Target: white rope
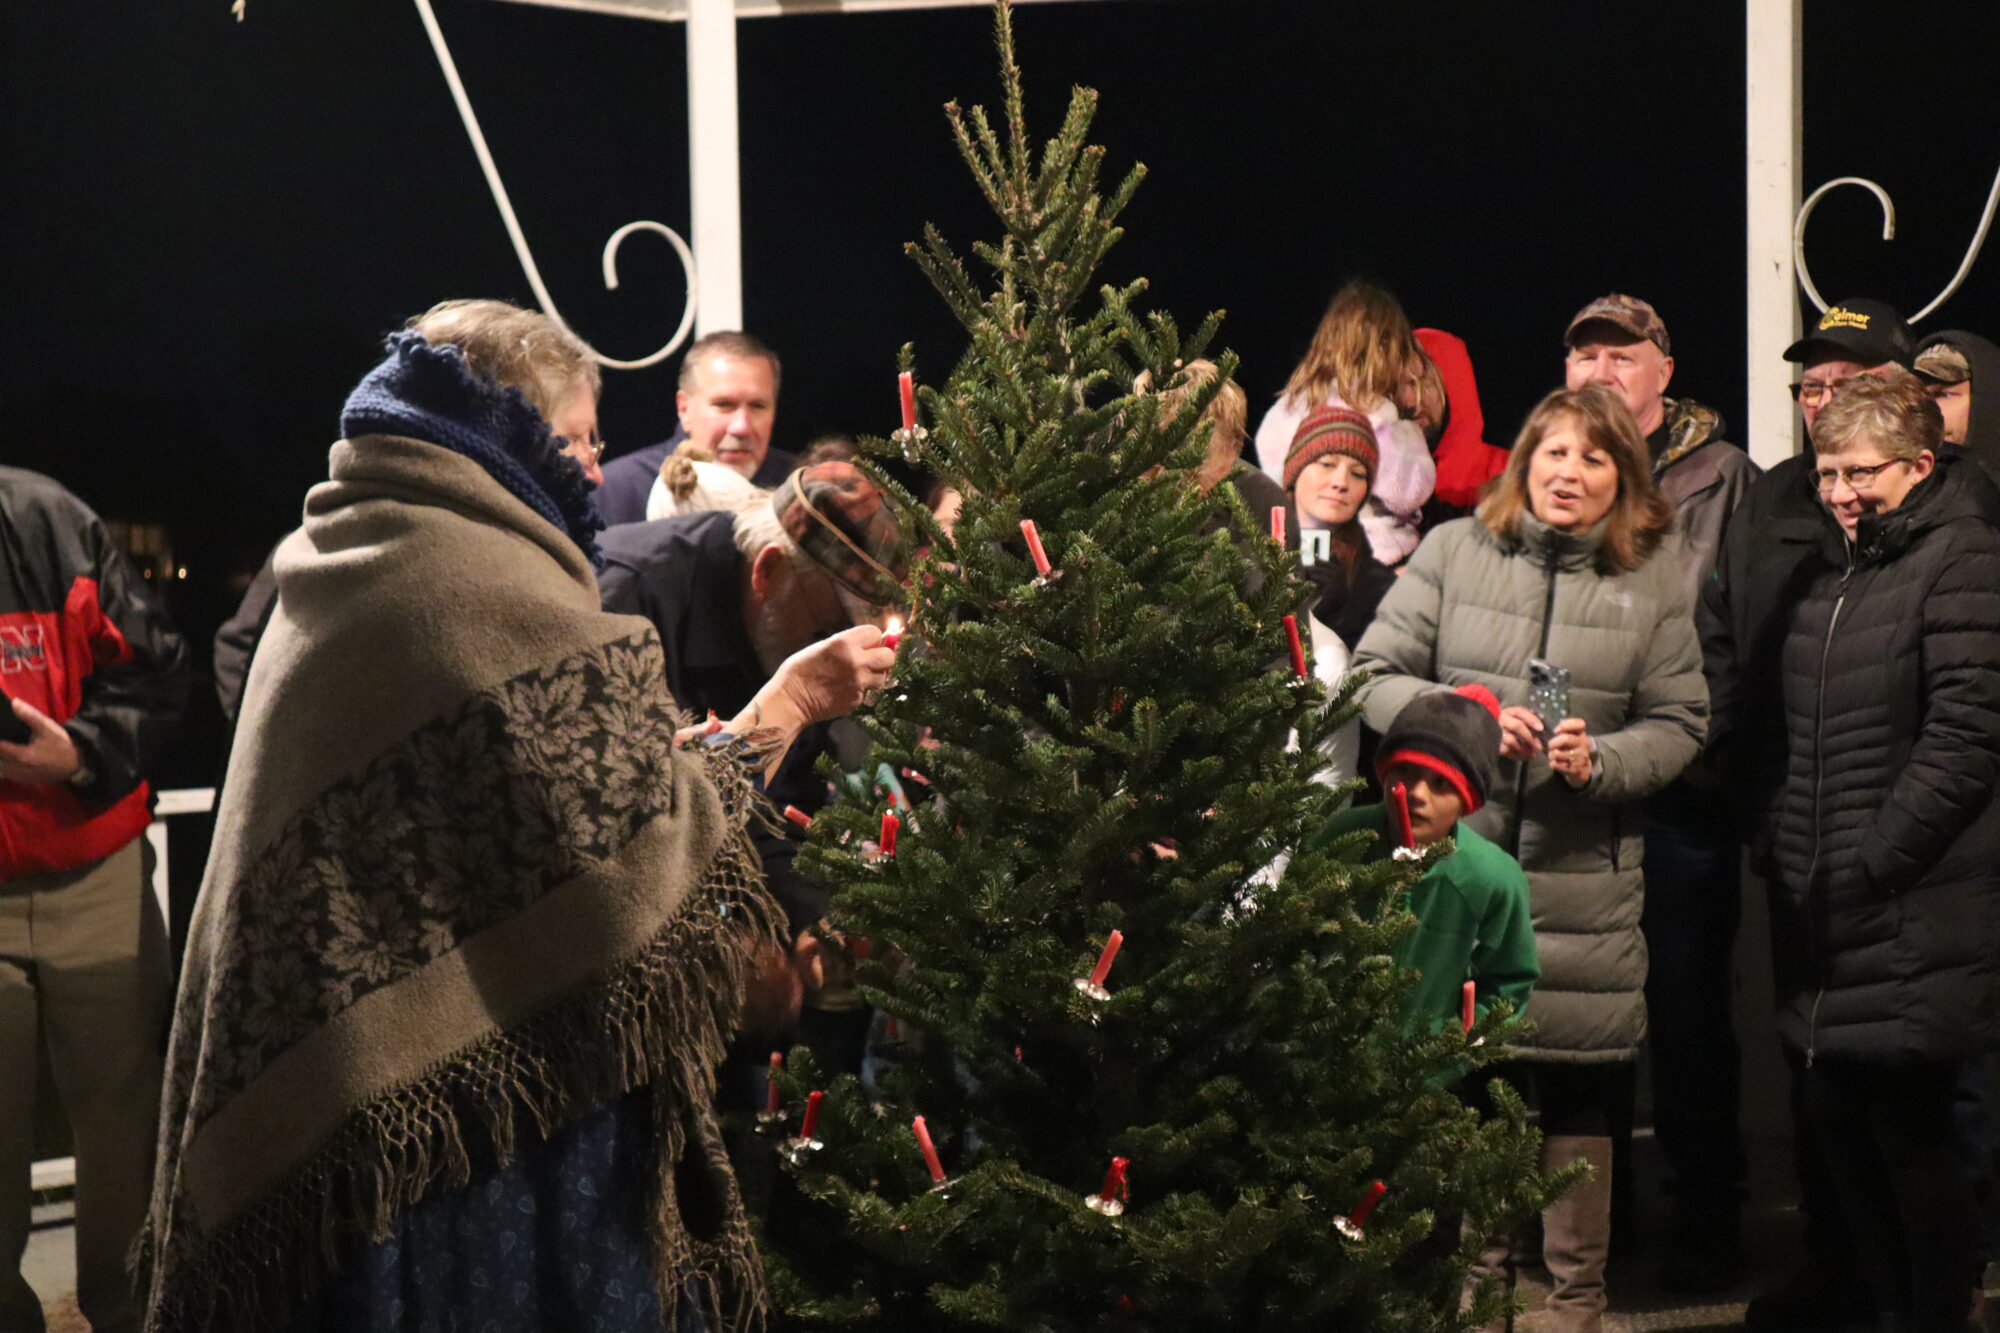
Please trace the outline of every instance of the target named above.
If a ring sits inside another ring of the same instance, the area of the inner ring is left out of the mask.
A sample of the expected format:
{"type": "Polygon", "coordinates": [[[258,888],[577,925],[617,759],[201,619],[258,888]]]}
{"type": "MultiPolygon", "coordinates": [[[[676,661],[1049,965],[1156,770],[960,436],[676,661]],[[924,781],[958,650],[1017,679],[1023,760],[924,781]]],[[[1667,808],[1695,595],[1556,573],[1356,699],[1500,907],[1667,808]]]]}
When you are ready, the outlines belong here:
{"type": "MultiPolygon", "coordinates": [[[[1848,176],[1828,181],[1813,192],[1802,204],[1796,218],[1793,241],[1795,266],[1801,285],[1819,310],[1825,312],[1829,305],[1812,281],[1805,258],[1804,239],[1808,218],[1821,199],[1836,187],[1851,185],[1867,189],[1875,195],[1883,214],[1882,240],[1887,241],[1894,239],[1896,222],[1894,203],[1886,190],[1871,179],[1848,176]]],[[[1931,302],[1909,317],[1909,323],[1915,324],[1937,309],[1956,292],[1966,279],[1987,237],[2000,201],[2000,171],[1996,171],[1976,232],[1953,278],[1931,302]]]]}
{"type": "MultiPolygon", "coordinates": [[[[576,333],[560,314],[540,274],[429,0],[414,0],[419,13],[521,267],[542,311],[572,334],[576,333]]],[[[683,316],[672,338],[653,353],[635,360],[621,360],[606,356],[576,334],[597,362],[616,369],[641,369],[661,362],[682,346],[693,326],[698,300],[698,285],[694,257],[685,240],[672,229],[656,221],[635,221],[618,228],[606,242],[601,259],[606,289],[618,289],[616,258],[619,247],[633,232],[648,231],[666,238],[679,257],[686,277],[687,295],[683,316]]]]}

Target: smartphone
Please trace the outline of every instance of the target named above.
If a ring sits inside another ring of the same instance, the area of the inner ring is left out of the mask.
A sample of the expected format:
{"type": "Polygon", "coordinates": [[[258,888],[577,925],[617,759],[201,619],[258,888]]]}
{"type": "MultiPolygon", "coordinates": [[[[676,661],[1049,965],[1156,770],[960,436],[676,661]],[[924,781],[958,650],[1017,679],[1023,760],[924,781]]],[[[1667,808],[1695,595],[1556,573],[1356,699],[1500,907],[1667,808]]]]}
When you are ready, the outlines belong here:
{"type": "Polygon", "coordinates": [[[1529,660],[1529,707],[1544,725],[1544,744],[1560,722],[1570,716],[1571,673],[1569,669],[1538,658],[1529,660]]]}
{"type": "Polygon", "coordinates": [[[4,689],[0,689],[0,741],[16,744],[24,744],[30,740],[33,733],[25,722],[18,718],[13,711],[10,697],[5,693],[4,689]]]}

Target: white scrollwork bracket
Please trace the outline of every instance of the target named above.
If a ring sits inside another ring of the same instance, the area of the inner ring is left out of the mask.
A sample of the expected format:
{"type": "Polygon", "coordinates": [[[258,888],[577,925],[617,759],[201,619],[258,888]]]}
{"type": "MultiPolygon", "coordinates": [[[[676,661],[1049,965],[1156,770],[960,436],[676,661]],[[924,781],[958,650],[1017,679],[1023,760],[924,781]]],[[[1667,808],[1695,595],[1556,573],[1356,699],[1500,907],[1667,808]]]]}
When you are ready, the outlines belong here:
{"type": "MultiPolygon", "coordinates": [[[[542,311],[573,334],[576,333],[558,311],[540,274],[439,25],[430,0],[414,0],[521,267],[542,311]]],[[[659,363],[681,347],[693,326],[698,302],[698,282],[694,258],[688,245],[678,233],[660,222],[645,220],[624,224],[608,238],[601,256],[605,288],[615,291],[619,285],[616,262],[618,250],[627,237],[638,231],[654,232],[668,241],[679,257],[686,277],[687,297],[682,317],[674,334],[663,346],[641,359],[623,360],[606,356],[576,334],[598,363],[614,369],[642,369],[659,363]]]]}
{"type": "MultiPolygon", "coordinates": [[[[1822,198],[1832,190],[1844,185],[1862,187],[1873,193],[1880,205],[1883,217],[1882,240],[1887,241],[1894,239],[1896,220],[1894,203],[1886,190],[1874,181],[1865,178],[1848,176],[1825,182],[1803,201],[1795,221],[1793,244],[1795,267],[1800,284],[1818,309],[1823,312],[1830,306],[1815,286],[1808,269],[1804,251],[1804,237],[1809,216],[1822,198]]],[[[1975,234],[1953,278],[1931,302],[1909,317],[1909,323],[1915,324],[1937,309],[1957,291],[1968,275],[1986,239],[2000,201],[2000,172],[1997,171],[1975,234]]]]}

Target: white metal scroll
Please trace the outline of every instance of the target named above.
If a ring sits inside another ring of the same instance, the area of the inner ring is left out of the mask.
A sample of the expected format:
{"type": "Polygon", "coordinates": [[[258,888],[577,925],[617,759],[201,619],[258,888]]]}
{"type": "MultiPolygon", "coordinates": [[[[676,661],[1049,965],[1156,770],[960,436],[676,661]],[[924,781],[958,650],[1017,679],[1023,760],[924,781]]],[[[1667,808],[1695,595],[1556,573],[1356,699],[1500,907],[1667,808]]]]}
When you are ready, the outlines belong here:
{"type": "MultiPolygon", "coordinates": [[[[559,312],[541,276],[429,0],[414,0],[496,205],[530,287],[543,312],[575,334],[559,312]]],[[[675,333],[664,345],[645,357],[628,361],[606,356],[577,334],[599,364],[618,369],[642,369],[661,362],[681,347],[693,326],[698,303],[698,282],[694,257],[685,240],[672,229],[657,221],[644,220],[626,223],[611,234],[602,252],[603,279],[607,290],[618,289],[617,252],[626,238],[640,230],[655,233],[666,239],[678,255],[686,276],[687,292],[685,308],[675,333]]]]}
{"type": "MultiPolygon", "coordinates": [[[[1895,206],[1888,192],[1876,182],[1863,177],[1847,176],[1829,181],[1814,190],[1801,205],[1794,224],[1793,247],[1795,266],[1800,284],[1819,310],[1825,311],[1829,305],[1811,280],[1804,253],[1804,239],[1808,219],[1820,200],[1831,191],[1845,184],[1867,189],[1877,198],[1883,216],[1882,239],[1888,241],[1894,239],[1896,222],[1895,206]]],[[[1986,239],[2000,201],[2000,172],[1996,172],[1975,234],[1955,274],[1943,290],[1928,304],[1909,317],[1909,323],[1917,323],[1941,306],[1964,282],[1986,239]]]]}

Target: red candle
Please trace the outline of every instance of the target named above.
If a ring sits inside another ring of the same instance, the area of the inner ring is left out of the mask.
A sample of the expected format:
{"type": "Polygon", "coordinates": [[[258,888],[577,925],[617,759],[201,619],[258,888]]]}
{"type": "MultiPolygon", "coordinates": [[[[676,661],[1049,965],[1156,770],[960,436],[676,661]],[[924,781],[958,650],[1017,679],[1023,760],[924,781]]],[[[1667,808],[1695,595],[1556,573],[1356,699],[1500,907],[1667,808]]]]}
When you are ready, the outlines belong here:
{"type": "Polygon", "coordinates": [[[769,1070],[767,1078],[767,1111],[774,1113],[779,1112],[781,1094],[778,1077],[783,1064],[783,1054],[774,1050],[769,1057],[769,1070]]]}
{"type": "Polygon", "coordinates": [[[1395,824],[1395,829],[1399,847],[1414,848],[1413,830],[1408,804],[1406,784],[1396,783],[1390,788],[1390,806],[1395,824]]]}
{"type": "Polygon", "coordinates": [[[1282,618],[1286,630],[1292,666],[1295,676],[1302,679],[1308,675],[1305,655],[1298,628],[1296,616],[1288,613],[1282,618]]]}
{"type": "Polygon", "coordinates": [[[1270,513],[1271,533],[1273,540],[1281,546],[1286,543],[1286,512],[1283,506],[1272,506],[1270,513]]]}
{"type": "Polygon", "coordinates": [[[1113,929],[1110,934],[1090,977],[1090,984],[1101,988],[1122,945],[1123,937],[1121,930],[1113,929]]]}
{"type": "Polygon", "coordinates": [[[878,844],[879,853],[884,856],[891,856],[895,855],[897,835],[900,825],[900,821],[892,809],[883,813],[878,844]]]}
{"type": "Polygon", "coordinates": [[[944,1183],[947,1178],[929,1133],[923,1116],[916,1116],[912,1123],[913,1130],[918,1141],[928,1169],[934,1181],[939,1184],[944,1183]]]}
{"type": "Polygon", "coordinates": [[[1112,1160],[1103,1185],[1097,1197],[1106,1201],[1129,1198],[1129,1192],[1126,1179],[1126,1173],[1129,1163],[1126,1157],[1115,1156],[1112,1160]]]}
{"type": "Polygon", "coordinates": [[[782,813],[786,819],[801,829],[808,829],[812,821],[811,817],[793,805],[788,804],[784,808],[782,813]]]}
{"type": "Polygon", "coordinates": [[[824,1095],[821,1090],[814,1090],[809,1094],[800,1129],[799,1138],[809,1140],[814,1137],[814,1132],[824,1095]]]}
{"type": "Polygon", "coordinates": [[[886,626],[881,645],[894,652],[898,644],[903,630],[903,623],[899,617],[891,616],[886,626]]]}
{"type": "Polygon", "coordinates": [[[898,377],[901,405],[902,427],[905,431],[914,429],[917,424],[913,372],[904,371],[898,377]]]}
{"type": "Polygon", "coordinates": [[[1045,577],[1051,572],[1052,567],[1032,519],[1022,519],[1020,526],[1038,574],[1045,577]]]}
{"type": "Polygon", "coordinates": [[[1370,1185],[1364,1197],[1348,1215],[1347,1220],[1357,1229],[1363,1226],[1373,1209],[1387,1192],[1387,1186],[1378,1180],[1370,1185]]]}
{"type": "Polygon", "coordinates": [[[1476,982],[1468,979],[1463,985],[1461,1015],[1463,1032],[1469,1034],[1475,1024],[1476,1010],[1476,982]]]}

